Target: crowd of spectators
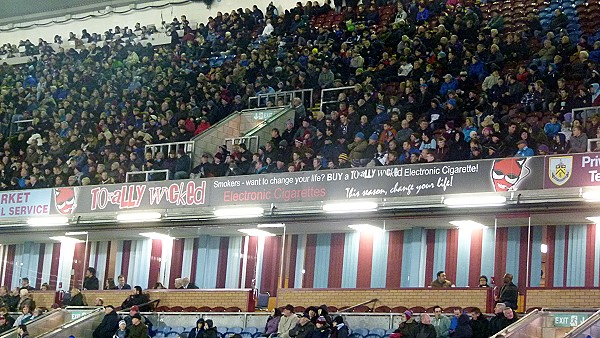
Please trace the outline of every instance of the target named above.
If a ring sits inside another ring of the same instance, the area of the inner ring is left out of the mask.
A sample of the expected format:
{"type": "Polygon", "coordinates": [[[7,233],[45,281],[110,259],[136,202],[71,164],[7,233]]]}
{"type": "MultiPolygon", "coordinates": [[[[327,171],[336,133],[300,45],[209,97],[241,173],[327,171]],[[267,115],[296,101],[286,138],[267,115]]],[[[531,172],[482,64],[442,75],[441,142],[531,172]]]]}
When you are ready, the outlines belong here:
{"type": "Polygon", "coordinates": [[[254,154],[243,148],[222,149],[205,157],[191,172],[198,177],[442,161],[448,161],[586,151],[588,137],[598,137],[600,118],[591,112],[572,116],[570,109],[600,104],[596,63],[600,55],[600,44],[588,45],[585,38],[572,42],[564,29],[564,14],[558,13],[549,29],[541,26],[535,15],[529,15],[530,29],[520,33],[504,30],[504,20],[496,11],[486,17],[477,5],[452,1],[381,1],[345,6],[307,1],[282,12],[271,3],[264,12],[257,7],[218,14],[193,28],[185,16],[166,24],[172,37],[172,45],[155,47],[143,40],[130,39],[126,35],[139,29],[113,29],[110,41],[96,41],[93,33],[71,34],[69,39],[95,42],[84,49],[39,48],[40,54],[23,66],[0,66],[1,88],[0,102],[3,151],[0,162],[0,188],[15,189],[114,183],[124,182],[127,171],[168,169],[170,178],[189,178],[191,159],[183,152],[145,154],[145,145],[187,140],[233,112],[246,108],[247,99],[257,94],[297,89],[351,86],[355,89],[340,93],[336,105],[323,107],[314,115],[304,102],[293,102],[297,118],[273,129],[273,138],[254,154]],[[343,19],[332,27],[311,25],[311,18],[338,11],[343,19]],[[231,55],[223,64],[212,64],[209,58],[231,55]],[[378,7],[392,9],[393,16],[381,16],[378,7]],[[13,122],[32,119],[32,123],[17,127],[13,122]]]}
{"type": "MultiPolygon", "coordinates": [[[[494,314],[489,318],[482,314],[479,308],[469,308],[469,312],[459,307],[454,308],[451,315],[446,315],[440,306],[433,306],[433,316],[425,312],[418,315],[409,310],[400,314],[400,322],[389,338],[487,338],[497,333],[517,321],[517,316],[513,309],[502,303],[497,303],[494,309],[494,314]]],[[[350,331],[342,316],[338,315],[333,317],[328,314],[326,305],[308,307],[303,313],[295,313],[293,305],[289,304],[281,309],[275,309],[268,319],[265,328],[263,336],[268,337],[297,338],[348,338],[350,331]]]]}

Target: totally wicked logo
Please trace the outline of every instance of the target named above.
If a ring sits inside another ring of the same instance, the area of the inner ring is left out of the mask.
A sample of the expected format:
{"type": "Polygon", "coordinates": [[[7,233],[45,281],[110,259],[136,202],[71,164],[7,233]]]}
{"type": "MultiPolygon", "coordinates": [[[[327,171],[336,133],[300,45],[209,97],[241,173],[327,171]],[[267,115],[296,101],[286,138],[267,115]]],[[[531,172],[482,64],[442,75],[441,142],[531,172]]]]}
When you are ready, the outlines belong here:
{"type": "Polygon", "coordinates": [[[144,206],[164,205],[165,207],[172,206],[184,206],[201,205],[205,204],[206,196],[206,181],[201,181],[198,186],[194,181],[174,183],[167,186],[149,186],[145,184],[131,185],[125,185],[118,188],[100,187],[96,187],[90,190],[91,199],[90,204],[90,210],[104,210],[110,205],[116,206],[119,209],[131,209],[138,208],[144,204],[144,206]]]}
{"type": "Polygon", "coordinates": [[[54,202],[56,210],[61,214],[65,215],[69,215],[73,213],[77,206],[77,192],[75,187],[64,187],[60,188],[54,188],[53,190],[54,202]]]}
{"type": "Polygon", "coordinates": [[[491,176],[495,192],[504,192],[517,190],[519,182],[521,182],[529,173],[529,168],[525,166],[527,159],[525,158],[508,158],[494,161],[491,172],[491,176]]]}

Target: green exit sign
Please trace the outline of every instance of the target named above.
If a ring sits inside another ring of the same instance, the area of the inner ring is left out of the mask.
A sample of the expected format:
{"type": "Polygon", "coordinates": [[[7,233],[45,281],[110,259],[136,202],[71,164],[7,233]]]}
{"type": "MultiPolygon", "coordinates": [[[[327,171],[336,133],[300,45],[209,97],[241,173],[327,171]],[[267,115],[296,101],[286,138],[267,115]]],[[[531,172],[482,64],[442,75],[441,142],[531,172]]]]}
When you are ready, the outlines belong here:
{"type": "Polygon", "coordinates": [[[589,316],[589,314],[554,314],[554,327],[574,327],[578,326],[586,320],[589,316]]]}

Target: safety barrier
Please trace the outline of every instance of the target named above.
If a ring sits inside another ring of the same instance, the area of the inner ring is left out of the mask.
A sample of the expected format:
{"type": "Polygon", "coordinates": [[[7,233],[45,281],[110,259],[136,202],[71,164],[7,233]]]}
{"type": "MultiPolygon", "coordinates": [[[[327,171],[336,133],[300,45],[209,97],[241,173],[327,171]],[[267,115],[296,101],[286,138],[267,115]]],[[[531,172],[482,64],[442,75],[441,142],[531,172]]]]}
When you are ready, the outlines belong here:
{"type": "Polygon", "coordinates": [[[273,102],[274,106],[283,106],[291,104],[292,100],[297,97],[301,98],[302,102],[306,104],[307,102],[309,107],[313,107],[313,89],[303,89],[299,90],[296,90],[279,92],[258,94],[257,96],[251,97],[248,98],[248,106],[254,108],[267,107],[269,101],[273,102]],[[278,104],[280,99],[283,99],[283,105],[278,104]]]}

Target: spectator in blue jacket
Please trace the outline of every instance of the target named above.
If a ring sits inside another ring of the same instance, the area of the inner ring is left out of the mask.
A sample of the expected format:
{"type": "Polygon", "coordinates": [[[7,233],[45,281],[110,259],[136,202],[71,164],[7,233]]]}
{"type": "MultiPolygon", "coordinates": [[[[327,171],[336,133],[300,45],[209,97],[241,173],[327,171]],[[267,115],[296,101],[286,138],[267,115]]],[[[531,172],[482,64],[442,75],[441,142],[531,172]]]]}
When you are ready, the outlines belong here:
{"type": "Polygon", "coordinates": [[[447,74],[443,76],[444,80],[444,84],[443,82],[440,89],[440,94],[443,97],[447,95],[448,91],[458,89],[458,82],[451,74],[447,74]]]}
{"type": "Polygon", "coordinates": [[[562,123],[558,122],[558,118],[556,115],[552,115],[550,120],[549,122],[545,124],[544,129],[545,134],[547,135],[548,139],[554,138],[561,130],[561,124],[562,123]]]}
{"type": "Polygon", "coordinates": [[[517,146],[518,150],[514,157],[527,157],[534,156],[534,150],[528,147],[527,143],[528,142],[524,140],[520,140],[517,144],[517,146]]]}

